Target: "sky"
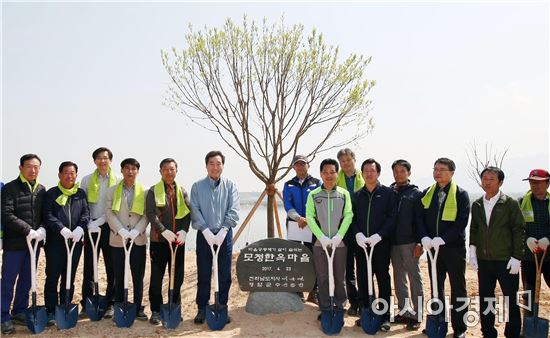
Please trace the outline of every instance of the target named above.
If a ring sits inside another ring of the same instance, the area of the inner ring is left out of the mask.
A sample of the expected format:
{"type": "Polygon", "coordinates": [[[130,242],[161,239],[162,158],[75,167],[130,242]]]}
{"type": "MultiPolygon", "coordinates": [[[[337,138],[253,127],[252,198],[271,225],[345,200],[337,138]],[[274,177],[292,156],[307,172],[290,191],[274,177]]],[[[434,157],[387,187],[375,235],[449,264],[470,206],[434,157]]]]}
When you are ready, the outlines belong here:
{"type": "MultiPolygon", "coordinates": [[[[467,149],[474,140],[481,146],[489,142],[497,152],[509,147],[503,166],[506,176],[502,191],[511,193],[528,190],[528,184],[522,181],[533,168],[549,168],[549,11],[548,2],[303,2],[133,2],[111,3],[100,2],[2,3],[2,132],[1,179],[5,182],[17,177],[20,155],[34,152],[43,158],[40,181],[48,187],[57,185],[57,168],[62,161],[70,160],[78,163],[80,178],[94,170],[92,151],[101,145],[114,151],[113,168],[118,171],[120,161],[132,156],[141,163],[140,182],[153,186],[159,179],[158,164],[164,157],[174,157],[179,163],[178,182],[189,189],[192,183],[206,175],[204,156],[209,150],[218,149],[227,155],[224,175],[236,182],[240,191],[261,191],[264,187],[248,168],[217,135],[199,127],[162,104],[169,80],[161,62],[160,51],[175,47],[183,50],[189,23],[196,29],[222,27],[228,17],[239,23],[244,15],[260,23],[263,18],[274,24],[284,15],[287,25],[304,24],[306,34],[314,28],[323,35],[327,43],[339,47],[343,57],[353,53],[373,57],[366,76],[377,83],[369,94],[375,127],[372,133],[354,146],[358,164],[371,156],[382,164],[381,183],[388,185],[393,181],[390,165],[395,159],[404,158],[412,163],[411,181],[423,188],[433,183],[432,172],[433,162],[439,157],[448,157],[456,161],[455,181],[472,193],[481,193],[480,189],[468,175],[467,149]]],[[[335,151],[319,155],[311,164],[310,174],[319,177],[319,163],[325,157],[337,157],[335,151]]]]}

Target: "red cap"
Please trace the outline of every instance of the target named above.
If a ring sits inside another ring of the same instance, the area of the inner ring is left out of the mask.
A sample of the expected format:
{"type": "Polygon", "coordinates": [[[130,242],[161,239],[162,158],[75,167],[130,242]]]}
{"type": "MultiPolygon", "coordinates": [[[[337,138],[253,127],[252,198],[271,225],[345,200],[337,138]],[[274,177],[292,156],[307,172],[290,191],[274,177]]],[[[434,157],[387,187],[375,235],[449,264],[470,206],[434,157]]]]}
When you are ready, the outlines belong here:
{"type": "Polygon", "coordinates": [[[528,178],[523,179],[523,181],[530,180],[535,180],[539,181],[550,180],[550,176],[549,172],[543,169],[535,169],[531,171],[528,178]]]}

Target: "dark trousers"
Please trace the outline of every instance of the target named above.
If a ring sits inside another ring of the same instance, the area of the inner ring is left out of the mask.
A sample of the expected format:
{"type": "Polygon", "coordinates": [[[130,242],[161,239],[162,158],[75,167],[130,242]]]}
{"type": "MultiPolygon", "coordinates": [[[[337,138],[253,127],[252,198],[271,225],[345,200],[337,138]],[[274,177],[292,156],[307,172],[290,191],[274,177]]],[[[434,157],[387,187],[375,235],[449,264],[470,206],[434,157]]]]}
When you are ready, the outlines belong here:
{"type": "MultiPolygon", "coordinates": [[[[55,241],[55,242],[46,241],[44,249],[46,257],[46,278],[44,290],[45,304],[47,312],[53,314],[55,310],[56,305],[65,303],[66,299],[66,284],[67,262],[67,251],[64,242],[55,241]],[[61,284],[58,283],[61,278],[61,284]]],[[[69,296],[67,301],[71,303],[74,293],[74,283],[76,272],[82,251],[82,242],[76,243],[72,257],[70,288],[69,296]]]]}
{"type": "MultiPolygon", "coordinates": [[[[389,272],[391,249],[389,241],[384,240],[375,245],[372,260],[372,272],[376,277],[378,288],[378,298],[383,299],[386,303],[387,309],[383,316],[387,319],[389,319],[389,314],[391,291],[391,278],[389,272]]],[[[357,265],[357,269],[358,289],[360,305],[364,307],[371,306],[368,302],[369,298],[368,289],[368,273],[366,257],[363,249],[360,247],[356,253],[357,265]]],[[[376,297],[376,293],[373,288],[375,299],[376,297]]]]}
{"type": "Polygon", "coordinates": [[[314,262],[317,278],[317,282],[319,286],[319,305],[321,311],[329,311],[333,305],[337,309],[342,310],[346,300],[345,281],[345,266],[344,262],[346,261],[347,249],[345,246],[339,247],[335,250],[333,260],[334,293],[334,304],[331,304],[329,290],[329,273],[328,260],[324,249],[319,245],[313,247],[314,262]]]}
{"type": "Polygon", "coordinates": [[[519,286],[519,276],[510,274],[508,269],[506,269],[507,261],[492,261],[478,260],[478,267],[479,290],[480,304],[481,328],[484,338],[496,338],[498,334],[494,326],[495,320],[495,310],[497,302],[495,298],[495,292],[496,282],[498,281],[504,295],[508,301],[508,311],[509,317],[506,323],[504,333],[506,337],[519,337],[521,328],[521,320],[519,307],[516,302],[516,296],[519,286]],[[487,310],[490,306],[493,310],[487,310]]]}
{"type": "MultiPolygon", "coordinates": [[[[521,263],[521,275],[523,287],[524,291],[531,291],[531,298],[534,302],[534,293],[536,278],[536,266],[534,260],[523,260],[521,263]]],[[[547,286],[550,286],[550,255],[546,254],[548,255],[543,263],[541,277],[544,277],[547,286]]],[[[539,263],[542,255],[539,254],[539,263]]],[[[541,280],[541,286],[542,284],[542,278],[541,280]]]]}
{"type": "MultiPolygon", "coordinates": [[[[439,297],[443,302],[445,293],[444,292],[445,279],[448,273],[451,289],[451,302],[452,306],[451,315],[451,322],[454,333],[460,333],[465,332],[467,328],[464,317],[468,310],[468,306],[464,304],[469,301],[467,297],[465,274],[465,258],[466,252],[465,247],[459,248],[448,248],[442,245],[439,249],[439,253],[436,266],[437,268],[437,284],[439,297]],[[456,309],[462,309],[459,311],[456,309]]],[[[432,280],[431,267],[429,270],[430,280],[432,280]]]]}
{"type": "Polygon", "coordinates": [[[158,312],[160,311],[160,306],[163,302],[162,289],[162,283],[167,266],[169,275],[174,273],[173,302],[177,303],[181,303],[181,288],[184,278],[184,268],[185,246],[179,246],[176,253],[175,272],[171,272],[171,254],[169,244],[166,242],[150,242],[150,251],[151,271],[149,293],[149,298],[151,311],[158,312]]]}
{"type": "MultiPolygon", "coordinates": [[[[209,246],[201,232],[197,232],[196,247],[196,257],[198,276],[196,302],[198,309],[205,309],[209,303],[210,297],[212,270],[212,254],[209,246]]],[[[233,247],[232,230],[229,230],[220,249],[219,247],[218,262],[219,296],[219,301],[221,305],[226,305],[228,301],[228,296],[231,283],[232,245],[233,247]]]]}
{"type": "MultiPolygon", "coordinates": [[[[24,312],[27,308],[29,304],[29,292],[31,285],[30,254],[28,250],[4,250],[2,254],[1,287],[1,322],[3,323],[11,320],[10,309],[13,299],[13,307],[11,313],[14,315],[24,312]],[[14,289],[15,287],[15,298],[13,298],[14,289]]],[[[38,257],[40,249],[37,249],[37,257],[38,257]]]]}
{"type": "Polygon", "coordinates": [[[352,304],[357,304],[359,300],[358,299],[358,289],[356,285],[356,273],[355,275],[356,267],[355,265],[356,261],[356,254],[359,248],[354,238],[346,243],[347,247],[346,270],[345,282],[346,286],[347,297],[351,305],[352,304]]]}
{"type": "MultiPolygon", "coordinates": [[[[101,227],[101,237],[97,248],[98,258],[101,251],[103,253],[103,257],[107,280],[106,292],[105,295],[111,306],[113,304],[114,286],[114,273],[112,263],[111,247],[109,244],[110,229],[108,224],[104,223],[101,227]]],[[[81,303],[83,307],[86,299],[94,294],[93,267],[93,253],[91,244],[88,236],[88,232],[85,232],[84,237],[84,244],[83,248],[84,252],[84,262],[82,288],[82,298],[81,303]]],[[[92,234],[95,241],[97,235],[92,234]]]]}
{"type": "MultiPolygon", "coordinates": [[[[133,245],[130,255],[130,268],[132,280],[133,292],[133,302],[136,306],[136,314],[140,311],[143,297],[143,282],[145,270],[146,246],[133,245]]],[[[124,248],[120,247],[111,247],[112,260],[114,271],[114,302],[123,302],[124,292],[125,254],[124,248]]]]}

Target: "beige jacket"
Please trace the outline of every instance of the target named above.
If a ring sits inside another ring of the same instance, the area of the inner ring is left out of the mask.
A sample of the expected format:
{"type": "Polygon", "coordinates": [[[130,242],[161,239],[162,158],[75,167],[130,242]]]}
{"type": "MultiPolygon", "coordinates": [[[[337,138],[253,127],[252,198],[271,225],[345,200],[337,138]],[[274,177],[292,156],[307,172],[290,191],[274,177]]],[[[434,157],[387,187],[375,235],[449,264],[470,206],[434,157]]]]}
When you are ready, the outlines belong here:
{"type": "MultiPolygon", "coordinates": [[[[122,237],[117,233],[120,229],[125,228],[129,231],[136,228],[140,233],[133,244],[141,246],[146,244],[146,232],[145,232],[148,222],[145,212],[141,215],[131,212],[124,197],[121,202],[120,211],[116,212],[112,210],[113,196],[117,185],[110,187],[107,194],[106,209],[105,213],[107,221],[111,230],[110,235],[109,244],[113,247],[122,247],[122,237]]],[[[147,190],[145,190],[145,196],[147,196],[147,190]]]]}

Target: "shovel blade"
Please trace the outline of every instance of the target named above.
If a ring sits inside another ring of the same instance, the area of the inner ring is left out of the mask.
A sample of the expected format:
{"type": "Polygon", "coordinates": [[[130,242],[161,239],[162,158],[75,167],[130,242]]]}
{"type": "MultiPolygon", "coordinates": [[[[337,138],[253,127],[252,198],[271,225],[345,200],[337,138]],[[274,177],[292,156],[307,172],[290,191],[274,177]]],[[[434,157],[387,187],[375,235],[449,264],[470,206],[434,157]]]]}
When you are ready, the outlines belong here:
{"type": "Polygon", "coordinates": [[[343,321],[344,314],[342,310],[335,309],[331,310],[326,310],[322,311],[321,316],[321,328],[323,332],[327,335],[338,335],[340,332],[344,324],[344,319],[343,321]]]}
{"type": "Polygon", "coordinates": [[[547,338],[549,335],[549,320],[538,317],[525,317],[523,325],[523,336],[526,338],[542,338],[540,337],[547,338]]]}
{"type": "Polygon", "coordinates": [[[25,313],[27,326],[31,333],[36,334],[41,333],[45,329],[47,322],[47,316],[45,308],[36,306],[28,309],[25,313]]]}
{"type": "Polygon", "coordinates": [[[375,335],[380,329],[384,321],[382,315],[379,315],[374,312],[371,307],[363,307],[361,310],[360,323],[362,328],[364,332],[370,335],[375,335]]]}
{"type": "Polygon", "coordinates": [[[427,315],[426,330],[426,335],[430,338],[442,338],[446,336],[448,329],[448,325],[443,316],[439,315],[427,315]]]}
{"type": "Polygon", "coordinates": [[[206,319],[208,327],[213,331],[222,330],[227,323],[228,319],[228,312],[227,305],[218,305],[214,304],[216,305],[211,305],[207,306],[206,311],[206,319]]]}
{"type": "Polygon", "coordinates": [[[94,295],[86,298],[85,306],[85,310],[87,315],[91,321],[98,321],[102,319],[106,311],[108,304],[106,297],[98,295],[94,295]]]}
{"type": "Polygon", "coordinates": [[[126,302],[116,302],[114,305],[114,319],[117,327],[122,328],[130,328],[133,324],[135,320],[136,316],[136,305],[132,303],[126,302]]]}
{"type": "Polygon", "coordinates": [[[160,314],[163,327],[170,329],[176,329],[181,321],[181,303],[170,303],[168,304],[162,304],[160,310],[160,314]]]}
{"type": "Polygon", "coordinates": [[[64,305],[57,305],[55,311],[55,318],[57,327],[62,330],[69,329],[75,327],[78,319],[78,304],[74,304],[70,303],[68,306],[64,305]]]}

